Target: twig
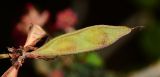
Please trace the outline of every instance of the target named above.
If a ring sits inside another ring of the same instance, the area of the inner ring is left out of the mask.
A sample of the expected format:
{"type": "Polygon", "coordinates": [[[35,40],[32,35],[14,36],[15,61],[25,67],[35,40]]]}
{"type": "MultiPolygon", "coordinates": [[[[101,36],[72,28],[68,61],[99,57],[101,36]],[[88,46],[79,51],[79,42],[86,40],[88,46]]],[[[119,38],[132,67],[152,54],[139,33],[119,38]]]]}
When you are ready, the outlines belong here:
{"type": "Polygon", "coordinates": [[[0,54],[0,59],[10,58],[9,54],[0,54]]]}
{"type": "Polygon", "coordinates": [[[143,29],[145,27],[143,26],[137,26],[130,29],[133,29],[131,30],[138,29],[143,29]]]}

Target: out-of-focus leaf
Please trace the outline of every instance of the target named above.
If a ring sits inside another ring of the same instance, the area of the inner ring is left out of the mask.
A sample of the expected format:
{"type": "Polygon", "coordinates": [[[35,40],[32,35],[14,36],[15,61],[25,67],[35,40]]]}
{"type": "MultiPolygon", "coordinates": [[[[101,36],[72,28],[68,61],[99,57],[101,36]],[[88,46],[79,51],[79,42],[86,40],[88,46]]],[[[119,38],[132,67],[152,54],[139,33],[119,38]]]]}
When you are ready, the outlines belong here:
{"type": "Polygon", "coordinates": [[[160,35],[159,37],[160,33],[160,29],[159,31],[160,27],[159,25],[160,25],[159,21],[157,21],[155,22],[149,23],[149,24],[146,28],[142,35],[142,40],[141,38],[142,45],[145,50],[146,55],[153,59],[157,59],[160,58],[160,51],[159,53],[160,47],[160,41],[159,43],[160,35]]]}
{"type": "Polygon", "coordinates": [[[87,55],[86,59],[86,63],[87,63],[93,66],[100,67],[104,64],[103,63],[102,59],[98,54],[94,53],[91,53],[87,55]]]}
{"type": "Polygon", "coordinates": [[[137,4],[142,7],[146,9],[148,9],[152,8],[157,7],[158,3],[159,5],[159,0],[134,0],[136,3],[137,4]]]}
{"type": "Polygon", "coordinates": [[[46,44],[40,48],[35,51],[31,52],[30,54],[35,56],[42,57],[46,57],[51,58],[55,56],[61,55],[74,54],[82,52],[86,52],[88,51],[95,50],[106,47],[112,44],[120,38],[125,35],[131,32],[132,29],[124,26],[117,26],[99,25],[95,25],[97,26],[93,26],[89,27],[76,31],[69,33],[63,35],[58,37],[51,40],[46,44]]]}
{"type": "Polygon", "coordinates": [[[49,67],[50,65],[49,66],[50,62],[49,61],[41,60],[34,60],[34,66],[37,72],[37,73],[42,75],[47,76],[50,71],[51,73],[51,68],[49,67]]]}

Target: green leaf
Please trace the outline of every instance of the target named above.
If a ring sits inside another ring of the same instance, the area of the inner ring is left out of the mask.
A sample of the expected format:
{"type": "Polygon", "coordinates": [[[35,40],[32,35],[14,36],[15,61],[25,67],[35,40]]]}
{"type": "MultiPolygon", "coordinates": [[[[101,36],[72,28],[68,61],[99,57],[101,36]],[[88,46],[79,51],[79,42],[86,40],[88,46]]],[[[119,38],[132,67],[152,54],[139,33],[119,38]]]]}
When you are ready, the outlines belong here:
{"type": "Polygon", "coordinates": [[[125,35],[131,32],[132,29],[124,26],[118,26],[100,25],[96,25],[94,26],[93,26],[82,29],[69,33],[62,35],[51,40],[46,44],[35,51],[31,52],[30,54],[34,55],[34,56],[51,58],[55,56],[63,55],[74,54],[84,52],[95,50],[106,47],[112,44],[120,38],[125,35]]]}
{"type": "Polygon", "coordinates": [[[101,57],[99,57],[101,56],[95,53],[91,53],[87,55],[86,59],[86,63],[87,63],[93,66],[97,67],[101,67],[103,65],[103,61],[101,57]]]}

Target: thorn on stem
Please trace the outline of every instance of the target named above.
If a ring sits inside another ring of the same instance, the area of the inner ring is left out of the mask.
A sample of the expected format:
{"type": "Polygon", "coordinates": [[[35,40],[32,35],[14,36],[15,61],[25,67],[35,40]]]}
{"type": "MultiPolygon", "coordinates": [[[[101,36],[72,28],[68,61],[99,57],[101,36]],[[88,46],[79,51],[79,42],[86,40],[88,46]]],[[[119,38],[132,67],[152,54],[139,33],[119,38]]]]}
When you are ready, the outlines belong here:
{"type": "Polygon", "coordinates": [[[130,29],[133,29],[131,30],[138,29],[143,29],[145,27],[143,26],[137,26],[130,29]]]}

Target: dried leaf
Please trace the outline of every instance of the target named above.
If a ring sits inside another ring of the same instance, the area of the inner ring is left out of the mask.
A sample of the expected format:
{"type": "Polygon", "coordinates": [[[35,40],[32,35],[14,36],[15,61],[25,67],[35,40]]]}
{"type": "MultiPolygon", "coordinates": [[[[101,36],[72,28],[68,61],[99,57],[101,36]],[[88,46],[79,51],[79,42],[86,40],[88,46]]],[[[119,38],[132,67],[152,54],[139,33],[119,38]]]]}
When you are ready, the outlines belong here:
{"type": "Polygon", "coordinates": [[[18,72],[20,65],[17,61],[16,63],[9,68],[1,77],[17,77],[18,72]]]}
{"type": "Polygon", "coordinates": [[[46,44],[37,50],[30,53],[30,55],[40,57],[46,57],[48,58],[61,55],[73,54],[83,52],[94,50],[95,50],[106,47],[112,44],[120,38],[125,35],[131,32],[132,29],[124,26],[117,26],[99,25],[95,25],[97,26],[93,26],[89,27],[76,31],[69,33],[63,35],[58,37],[51,40],[46,44]]]}
{"type": "Polygon", "coordinates": [[[27,40],[24,46],[25,47],[29,46],[33,46],[42,38],[46,35],[46,32],[38,25],[33,25],[31,28],[31,29],[28,35],[27,40]]]}

